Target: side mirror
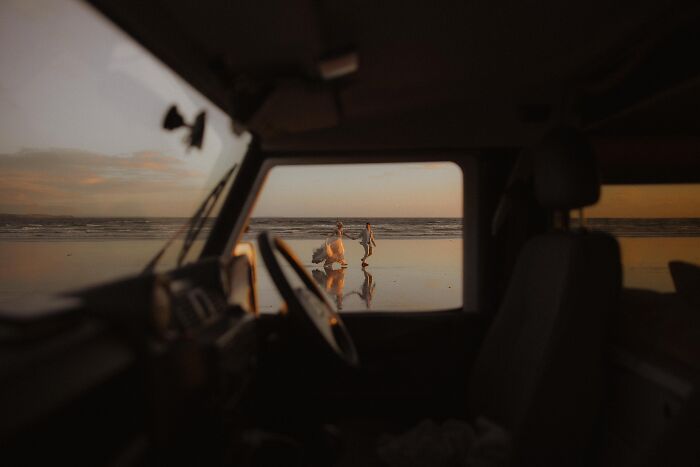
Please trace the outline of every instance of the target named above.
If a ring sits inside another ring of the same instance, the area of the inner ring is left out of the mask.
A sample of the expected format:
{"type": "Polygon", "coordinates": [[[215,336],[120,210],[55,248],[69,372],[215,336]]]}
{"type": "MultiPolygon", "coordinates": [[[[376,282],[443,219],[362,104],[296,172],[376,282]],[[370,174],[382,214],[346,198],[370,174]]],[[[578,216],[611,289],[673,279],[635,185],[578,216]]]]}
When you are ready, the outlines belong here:
{"type": "Polygon", "coordinates": [[[206,124],[206,113],[202,110],[197,116],[193,124],[188,124],[181,115],[176,105],[172,105],[167,111],[162,124],[163,128],[170,131],[183,127],[186,127],[190,129],[189,134],[185,137],[184,142],[187,144],[188,148],[195,147],[201,150],[203,142],[206,124]]]}
{"type": "Polygon", "coordinates": [[[206,123],[206,113],[202,110],[197,116],[194,123],[191,127],[191,131],[189,137],[189,147],[195,147],[201,150],[203,142],[204,135],[206,123]]]}
{"type": "Polygon", "coordinates": [[[181,127],[185,125],[185,122],[183,118],[175,105],[172,105],[167,112],[163,122],[163,128],[170,131],[181,127]]]}

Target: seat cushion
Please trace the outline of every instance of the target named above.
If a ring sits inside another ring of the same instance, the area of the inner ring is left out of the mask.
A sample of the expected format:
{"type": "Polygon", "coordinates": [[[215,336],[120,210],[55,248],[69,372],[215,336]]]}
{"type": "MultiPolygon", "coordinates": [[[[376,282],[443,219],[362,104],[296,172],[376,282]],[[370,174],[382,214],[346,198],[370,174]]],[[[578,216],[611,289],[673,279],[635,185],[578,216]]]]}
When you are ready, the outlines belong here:
{"type": "Polygon", "coordinates": [[[386,465],[380,458],[378,454],[378,444],[382,435],[399,433],[411,427],[388,418],[376,417],[349,417],[337,422],[343,441],[342,451],[339,460],[334,466],[339,467],[354,467],[358,466],[377,467],[386,465]]]}

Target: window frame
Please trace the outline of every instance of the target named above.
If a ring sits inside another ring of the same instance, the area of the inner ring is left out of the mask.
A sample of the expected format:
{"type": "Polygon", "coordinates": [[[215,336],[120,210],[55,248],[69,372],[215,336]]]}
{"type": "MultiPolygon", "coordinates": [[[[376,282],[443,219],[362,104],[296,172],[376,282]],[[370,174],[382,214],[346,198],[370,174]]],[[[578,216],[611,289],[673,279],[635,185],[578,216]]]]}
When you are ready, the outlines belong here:
{"type": "MultiPolygon", "coordinates": [[[[276,151],[268,152],[258,151],[254,143],[244,158],[238,180],[247,179],[247,183],[240,185],[230,192],[226,203],[218,216],[234,217],[222,252],[224,257],[229,256],[238,243],[243,240],[243,235],[257,199],[261,192],[269,172],[277,166],[394,163],[419,163],[452,162],[462,171],[462,214],[464,225],[470,225],[469,229],[463,227],[462,246],[462,307],[450,310],[433,310],[405,312],[411,314],[449,312],[457,311],[471,313],[479,311],[483,302],[482,270],[483,234],[482,236],[479,175],[479,152],[467,150],[364,151],[288,152],[276,151]]],[[[391,315],[404,312],[397,311],[373,311],[372,314],[391,315]]],[[[363,313],[354,311],[353,314],[363,313]]]]}

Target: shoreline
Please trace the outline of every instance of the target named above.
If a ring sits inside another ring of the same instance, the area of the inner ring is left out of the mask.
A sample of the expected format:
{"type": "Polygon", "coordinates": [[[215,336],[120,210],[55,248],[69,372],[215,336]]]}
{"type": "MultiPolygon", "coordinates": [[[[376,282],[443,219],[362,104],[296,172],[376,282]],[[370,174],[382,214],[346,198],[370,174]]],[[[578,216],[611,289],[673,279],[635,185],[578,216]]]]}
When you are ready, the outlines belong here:
{"type": "MultiPolygon", "coordinates": [[[[52,243],[57,242],[156,241],[164,242],[171,239],[187,223],[187,218],[161,217],[54,217],[12,216],[3,218],[0,214],[0,242],[52,243]]],[[[347,232],[356,235],[364,228],[364,221],[372,222],[376,239],[418,240],[425,239],[441,239],[460,240],[465,230],[464,219],[457,217],[342,217],[347,232]]],[[[586,218],[585,225],[589,230],[608,232],[621,240],[633,238],[700,238],[700,218],[601,218],[586,218]]],[[[247,232],[243,236],[244,241],[254,241],[261,232],[266,231],[285,240],[317,240],[327,236],[333,229],[333,220],[326,217],[254,217],[249,220],[247,232]]],[[[212,227],[214,218],[207,218],[199,237],[204,239],[212,227]]],[[[571,228],[576,228],[578,223],[574,217],[571,228]]]]}

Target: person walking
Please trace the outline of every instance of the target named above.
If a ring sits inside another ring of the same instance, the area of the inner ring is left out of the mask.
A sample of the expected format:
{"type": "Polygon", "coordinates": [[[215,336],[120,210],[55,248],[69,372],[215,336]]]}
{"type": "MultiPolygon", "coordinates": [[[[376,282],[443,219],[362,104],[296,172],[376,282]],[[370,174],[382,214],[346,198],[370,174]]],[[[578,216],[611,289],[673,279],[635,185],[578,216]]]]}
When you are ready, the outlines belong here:
{"type": "Polygon", "coordinates": [[[373,254],[373,247],[376,247],[376,244],[373,232],[371,226],[371,224],[367,221],[365,228],[360,235],[360,243],[364,249],[364,255],[362,259],[361,258],[362,267],[365,267],[369,265],[366,261],[367,258],[373,254]]]}

